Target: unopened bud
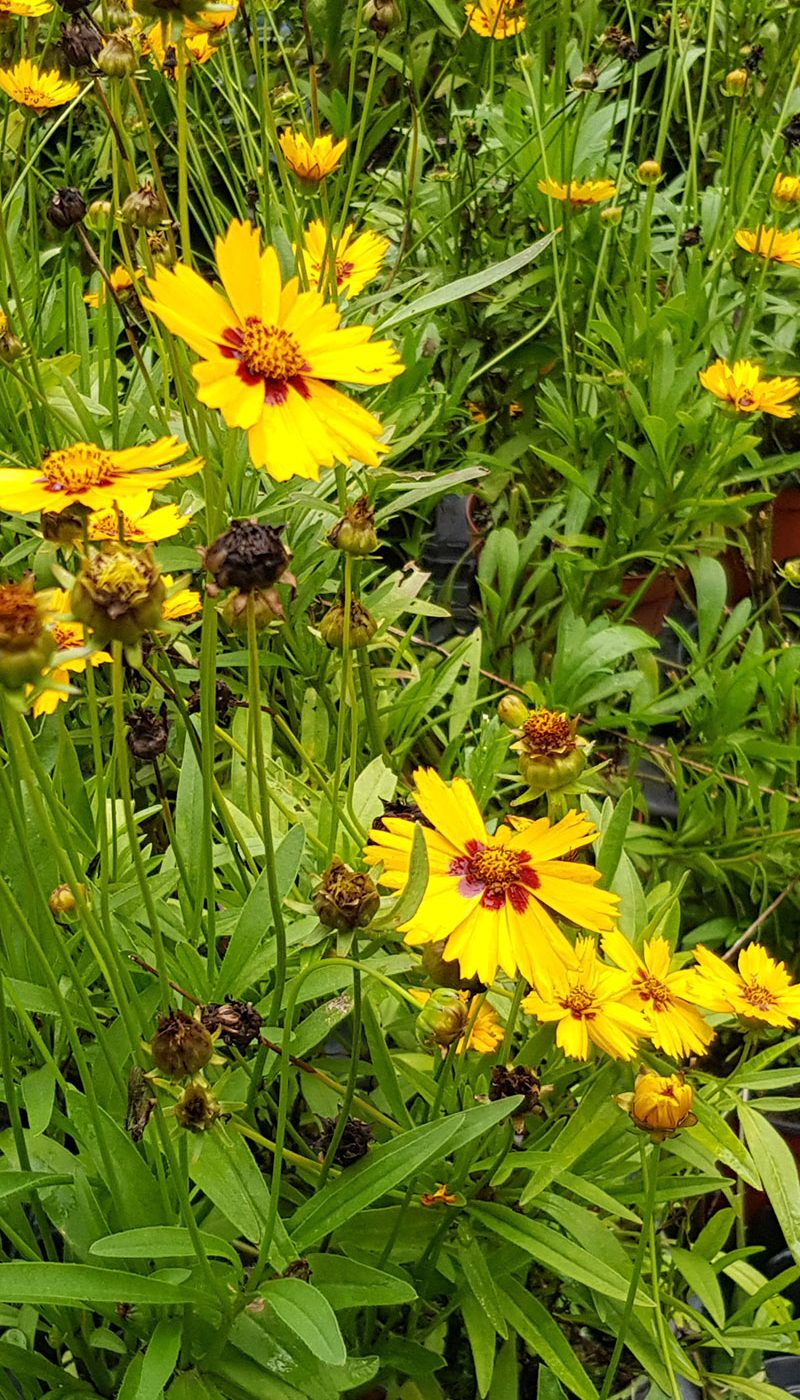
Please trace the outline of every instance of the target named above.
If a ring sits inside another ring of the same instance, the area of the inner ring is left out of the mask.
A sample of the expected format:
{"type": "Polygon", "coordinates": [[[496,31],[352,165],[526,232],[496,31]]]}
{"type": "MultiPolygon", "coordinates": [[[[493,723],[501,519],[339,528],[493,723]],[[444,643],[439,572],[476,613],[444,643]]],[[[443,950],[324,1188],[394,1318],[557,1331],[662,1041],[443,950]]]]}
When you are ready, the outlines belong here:
{"type": "Polygon", "coordinates": [[[312,903],[320,921],[324,926],[343,932],[365,927],[372,921],[380,906],[380,898],[375,885],[368,875],[351,870],[338,856],[334,856],[313,896],[312,903]]]}
{"type": "Polygon", "coordinates": [[[375,515],[365,495],[348,507],[343,515],[330,532],[328,538],[331,545],[349,554],[359,557],[367,556],[378,547],[378,538],[375,526],[375,515]]]}
{"type": "Polygon", "coordinates": [[[121,78],[134,75],[138,66],[138,57],[133,44],[124,34],[114,33],[106,41],[95,60],[97,66],[104,75],[114,78],[121,78]]]}
{"type": "Polygon", "coordinates": [[[660,1076],[642,1069],[638,1074],[633,1092],[614,1096],[617,1105],[628,1113],[636,1127],[649,1133],[654,1141],[661,1142],[683,1128],[693,1126],[698,1121],[692,1110],[694,1096],[692,1087],[686,1083],[682,1073],[660,1076]]]}
{"type": "Polygon", "coordinates": [[[597,70],[591,65],[587,65],[572,81],[572,88],[578,91],[593,91],[598,85],[599,80],[597,70]]]}
{"type": "Polygon", "coordinates": [[[351,598],[349,625],[349,635],[345,639],[345,611],[344,602],[342,598],[332,606],[319,623],[319,630],[326,643],[334,649],[343,650],[347,642],[352,649],[364,648],[377,630],[377,624],[368,611],[357,598],[351,598]]]}
{"type": "Polygon", "coordinates": [[[796,587],[800,586],[800,558],[795,558],[785,562],[782,567],[782,573],[786,580],[792,587],[796,587]]]}
{"type": "Polygon", "coordinates": [[[163,199],[150,183],[145,183],[126,197],[121,209],[121,217],[123,221],[136,227],[152,230],[163,224],[169,217],[167,208],[163,199]]]}
{"type": "Polygon", "coordinates": [[[529,713],[529,708],[520,696],[509,693],[502,697],[497,706],[497,714],[503,724],[512,729],[517,729],[524,723],[529,713]]]}
{"type": "Polygon", "coordinates": [[[637,176],[641,184],[648,186],[655,186],[662,180],[662,168],[659,162],[655,160],[645,160],[638,167],[637,172],[637,176]]]}
{"type": "Polygon", "coordinates": [[[208,1064],[213,1054],[213,1043],[209,1031],[196,1019],[178,1009],[161,1018],[152,1039],[150,1047],[155,1065],[162,1072],[174,1078],[181,1078],[196,1074],[208,1064]]]}
{"type": "Polygon", "coordinates": [[[623,211],[620,206],[612,205],[603,209],[600,213],[600,217],[602,221],[612,226],[616,226],[621,223],[623,215],[623,211]]]}
{"type": "Polygon", "coordinates": [[[418,1042],[426,1048],[432,1048],[435,1044],[445,1049],[459,1039],[464,1031],[468,1016],[468,1007],[466,1001],[457,990],[445,987],[438,987],[430,996],[418,1016],[415,1031],[418,1042]]]}
{"type": "Polygon", "coordinates": [[[86,222],[93,231],[99,232],[108,228],[113,218],[113,206],[109,200],[98,199],[89,204],[86,215],[86,222]]]}
{"type": "Polygon", "coordinates": [[[745,68],[731,70],[726,76],[723,85],[723,94],[729,96],[739,96],[743,95],[747,88],[751,77],[745,68]]]}
{"type": "MultiPolygon", "coordinates": [[[[78,906],[78,902],[72,889],[68,884],[61,884],[54,889],[48,898],[48,906],[55,919],[66,920],[75,912],[78,906]]],[[[83,901],[86,902],[88,894],[86,886],[79,883],[76,887],[83,901]]]]}

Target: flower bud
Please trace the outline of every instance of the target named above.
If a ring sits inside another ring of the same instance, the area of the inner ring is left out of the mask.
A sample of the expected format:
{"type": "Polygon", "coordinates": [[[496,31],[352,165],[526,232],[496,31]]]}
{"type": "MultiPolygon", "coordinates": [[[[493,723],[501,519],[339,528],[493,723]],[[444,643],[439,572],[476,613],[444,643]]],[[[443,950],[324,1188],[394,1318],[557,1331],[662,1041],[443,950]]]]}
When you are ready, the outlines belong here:
{"type": "Polygon", "coordinates": [[[0,312],[0,363],[12,363],[25,353],[24,345],[17,335],[10,330],[4,316],[0,312]]]}
{"type": "Polygon", "coordinates": [[[533,1069],[527,1066],[505,1066],[497,1065],[492,1068],[489,1092],[489,1099],[494,1102],[522,1094],[523,1102],[516,1111],[516,1116],[520,1117],[531,1114],[541,1114],[543,1110],[540,1102],[541,1084],[539,1077],[533,1069]]]}
{"type": "MultiPolygon", "coordinates": [[[[352,1165],[366,1155],[374,1138],[373,1130],[367,1123],[355,1118],[348,1118],[333,1159],[335,1164],[345,1167],[352,1165]]],[[[321,1117],[322,1131],[312,1144],[318,1155],[320,1161],[324,1161],[334,1136],[338,1120],[331,1118],[321,1117]]]]}
{"type": "Polygon", "coordinates": [[[744,68],[731,70],[725,77],[722,89],[725,96],[739,96],[743,95],[748,86],[750,78],[748,71],[744,68]]]}
{"type": "Polygon", "coordinates": [[[78,504],[61,512],[51,511],[43,511],[40,516],[40,526],[43,538],[49,542],[61,545],[72,545],[83,537],[85,515],[90,513],[78,504]]]}
{"type": "Polygon", "coordinates": [[[418,1042],[427,1049],[437,1045],[444,1048],[448,1047],[460,1038],[464,1031],[468,1017],[468,1004],[457,990],[446,987],[438,987],[430,996],[417,1017],[415,1032],[418,1042]]]}
{"type": "Polygon", "coordinates": [[[55,649],[55,641],[52,634],[45,626],[42,606],[31,581],[27,579],[21,582],[0,584],[0,685],[10,689],[18,689],[39,679],[55,649]]]}
{"type": "Polygon", "coordinates": [[[367,556],[377,548],[379,543],[375,525],[374,511],[370,507],[366,496],[362,496],[352,505],[348,506],[343,516],[334,526],[328,536],[329,544],[353,556],[362,557],[367,556]]]}
{"type": "Polygon", "coordinates": [[[659,162],[655,160],[645,160],[638,167],[637,172],[637,176],[641,184],[645,186],[655,186],[662,180],[662,168],[659,162]]]}
{"type": "Polygon", "coordinates": [[[402,21],[402,14],[395,0],[367,0],[363,10],[364,20],[377,36],[382,39],[402,21]]]}
{"type": "Polygon", "coordinates": [[[591,65],[587,65],[572,81],[572,88],[578,91],[593,91],[598,85],[599,78],[596,68],[591,65]]]}
{"type": "Polygon", "coordinates": [[[195,1075],[208,1064],[213,1054],[213,1043],[209,1031],[196,1019],[179,1010],[175,1010],[160,1019],[150,1044],[151,1051],[155,1065],[163,1073],[173,1078],[180,1078],[195,1075]]]}
{"type": "Polygon", "coordinates": [[[522,698],[516,694],[508,693],[499,700],[497,707],[497,714],[503,724],[512,729],[518,729],[528,717],[529,709],[522,698]]]}
{"type": "Polygon", "coordinates": [[[126,719],[128,746],[133,756],[142,761],[151,761],[163,754],[167,747],[169,727],[166,711],[166,706],[163,702],[160,710],[157,714],[152,708],[140,707],[131,712],[126,719]]]}
{"type": "Polygon", "coordinates": [[[95,58],[99,54],[103,44],[103,39],[95,26],[87,21],[83,16],[79,16],[69,25],[62,24],[59,46],[66,62],[70,67],[81,70],[93,67],[95,58]]]}
{"type": "Polygon", "coordinates": [[[380,906],[380,898],[375,885],[367,874],[352,871],[338,856],[334,856],[329,867],[313,895],[312,904],[320,921],[325,927],[344,932],[365,927],[372,921],[380,906]]]}
{"type": "MultiPolygon", "coordinates": [[[[368,611],[354,596],[351,600],[349,634],[349,648],[356,649],[365,647],[376,631],[377,624],[368,611]]],[[[321,620],[319,630],[326,643],[334,649],[343,650],[345,645],[345,616],[344,599],[342,598],[333,605],[321,620]]]]}
{"type": "Polygon", "coordinates": [[[252,612],[256,631],[261,631],[273,623],[285,620],[285,614],[280,600],[274,587],[265,590],[255,589],[248,591],[240,591],[230,594],[221,610],[221,615],[229,627],[240,633],[246,633],[248,628],[248,616],[252,612]]]}
{"type": "Polygon", "coordinates": [[[800,558],[786,560],[782,566],[781,572],[788,583],[793,587],[800,587],[800,558]]]}
{"type": "Polygon", "coordinates": [[[604,222],[613,226],[617,226],[621,223],[623,216],[623,210],[620,206],[612,205],[600,210],[600,219],[604,222]]]}
{"type": "Polygon", "coordinates": [[[236,1048],[243,1053],[260,1038],[262,1018],[259,1012],[248,1002],[232,1000],[223,1004],[209,1003],[201,1009],[201,1022],[212,1036],[216,1031],[225,1045],[236,1048]]]}
{"type": "Polygon", "coordinates": [[[62,187],[56,190],[47,205],[46,212],[49,221],[60,231],[65,231],[82,221],[86,213],[86,204],[79,190],[71,187],[62,187]]]}
{"type": "Polygon", "coordinates": [[[132,41],[121,33],[112,33],[103,45],[95,60],[98,69],[106,76],[119,79],[135,74],[138,66],[138,57],[132,41]]]}
{"type": "MultiPolygon", "coordinates": [[[[61,920],[68,920],[78,907],[78,903],[72,890],[68,884],[61,884],[54,889],[48,899],[48,907],[55,918],[61,920]]],[[[86,886],[78,883],[77,888],[84,902],[86,902],[88,895],[86,886]]]]}
{"type": "Polygon", "coordinates": [[[576,735],[577,722],[569,720],[565,714],[543,708],[530,711],[521,727],[520,736],[512,748],[518,755],[520,773],[531,789],[538,791],[555,791],[567,785],[580,775],[586,763],[585,742],[576,735]]]}
{"type": "Polygon", "coordinates": [[[113,218],[113,207],[110,201],[98,199],[92,202],[87,209],[86,222],[93,231],[102,231],[108,228],[113,218]]]}
{"type": "Polygon", "coordinates": [[[120,213],[123,221],[136,227],[150,230],[155,229],[168,220],[169,214],[165,203],[162,197],[149,182],[141,184],[139,189],[128,195],[123,204],[120,213]]]}
{"type": "Polygon", "coordinates": [[[169,268],[174,264],[176,257],[173,245],[165,231],[161,229],[147,235],[148,250],[155,264],[169,268]]]}
{"type": "Polygon", "coordinates": [[[685,1127],[692,1127],[698,1120],[692,1111],[693,1099],[693,1088],[685,1082],[683,1074],[679,1073],[663,1077],[649,1072],[642,1068],[637,1077],[633,1092],[615,1096],[615,1101],[631,1118],[636,1127],[649,1133],[653,1141],[659,1142],[685,1127]]]}
{"type": "Polygon", "coordinates": [[[220,1116],[222,1110],[216,1096],[203,1082],[192,1082],[185,1088],[174,1109],[174,1115],[180,1126],[189,1131],[197,1133],[209,1130],[220,1116]]]}
{"type": "Polygon", "coordinates": [[[71,594],[71,605],[73,616],[93,629],[97,641],[102,645],[117,639],[128,647],[138,642],[143,633],[157,627],[162,619],[162,604],[165,594],[165,588],[150,545],[138,553],[127,547],[109,542],[85,556],[71,594]]]}
{"type": "Polygon", "coordinates": [[[276,528],[251,519],[233,521],[225,532],[203,551],[203,558],[206,569],[214,578],[219,589],[233,587],[243,592],[269,587],[280,580],[291,558],[280,537],[285,526],[276,528]]]}

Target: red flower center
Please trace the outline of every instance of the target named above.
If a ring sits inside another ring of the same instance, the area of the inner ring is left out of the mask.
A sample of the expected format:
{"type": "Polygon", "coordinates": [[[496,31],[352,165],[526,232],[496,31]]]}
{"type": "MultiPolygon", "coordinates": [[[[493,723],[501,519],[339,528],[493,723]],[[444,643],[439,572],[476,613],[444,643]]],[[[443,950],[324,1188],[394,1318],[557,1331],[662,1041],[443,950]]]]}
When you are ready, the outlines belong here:
{"type": "Polygon", "coordinates": [[[514,851],[502,846],[489,846],[471,839],[466,845],[466,854],[450,862],[449,873],[460,877],[458,888],[463,897],[471,899],[480,894],[482,907],[493,910],[501,910],[507,898],[516,912],[523,912],[529,903],[529,891],[540,887],[540,879],[530,864],[531,856],[527,851],[514,851]]]}
{"type": "Polygon", "coordinates": [[[276,405],[285,403],[289,385],[304,397],[308,397],[308,392],[301,376],[310,369],[297,338],[292,333],[277,325],[265,323],[258,317],[252,316],[247,318],[244,329],[237,327],[229,327],[222,333],[226,344],[221,347],[223,354],[237,360],[239,377],[251,385],[262,383],[267,404],[276,405]]]}

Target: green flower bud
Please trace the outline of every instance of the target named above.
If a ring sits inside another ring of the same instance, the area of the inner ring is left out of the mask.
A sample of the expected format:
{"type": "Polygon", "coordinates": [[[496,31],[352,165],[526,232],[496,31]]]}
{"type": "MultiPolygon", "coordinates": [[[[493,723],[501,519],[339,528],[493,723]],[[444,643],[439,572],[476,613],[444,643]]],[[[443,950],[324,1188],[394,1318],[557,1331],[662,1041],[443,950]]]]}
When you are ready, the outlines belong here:
{"type": "Polygon", "coordinates": [[[343,516],[328,534],[329,543],[334,547],[354,556],[361,557],[369,555],[377,548],[379,543],[375,525],[374,511],[370,507],[366,496],[363,496],[352,505],[347,508],[343,516]]]}
{"type": "MultiPolygon", "coordinates": [[[[350,612],[349,643],[350,648],[355,649],[365,647],[377,629],[377,624],[368,611],[357,598],[352,598],[350,612]]],[[[340,599],[329,610],[322,619],[319,626],[320,633],[327,644],[333,648],[343,651],[345,643],[345,619],[344,600],[340,599]]]]}
{"type": "Polygon", "coordinates": [[[123,33],[113,33],[106,41],[95,60],[97,66],[106,76],[118,79],[135,74],[138,66],[138,57],[132,42],[123,33]]]}
{"type": "Polygon", "coordinates": [[[517,729],[525,722],[529,713],[529,708],[520,696],[509,693],[501,698],[497,706],[497,714],[503,724],[512,729],[517,729]]]}
{"type": "Polygon", "coordinates": [[[417,1019],[415,1030],[417,1041],[427,1049],[437,1045],[444,1048],[448,1047],[460,1038],[464,1031],[468,1016],[468,1007],[466,1001],[457,990],[446,987],[438,987],[431,995],[423,1007],[417,1019]]]}
{"type": "Polygon", "coordinates": [[[136,227],[151,230],[158,228],[168,220],[169,212],[162,197],[149,182],[141,184],[139,189],[128,195],[123,204],[120,213],[123,221],[136,227]]]}
{"type": "Polygon", "coordinates": [[[180,1126],[189,1131],[197,1133],[209,1130],[220,1116],[222,1110],[216,1096],[203,1082],[193,1082],[187,1086],[174,1108],[174,1115],[180,1126]]]}
{"type": "Polygon", "coordinates": [[[637,176],[641,184],[648,186],[655,186],[662,180],[662,168],[659,162],[654,160],[645,160],[639,166],[637,172],[637,176]]]}

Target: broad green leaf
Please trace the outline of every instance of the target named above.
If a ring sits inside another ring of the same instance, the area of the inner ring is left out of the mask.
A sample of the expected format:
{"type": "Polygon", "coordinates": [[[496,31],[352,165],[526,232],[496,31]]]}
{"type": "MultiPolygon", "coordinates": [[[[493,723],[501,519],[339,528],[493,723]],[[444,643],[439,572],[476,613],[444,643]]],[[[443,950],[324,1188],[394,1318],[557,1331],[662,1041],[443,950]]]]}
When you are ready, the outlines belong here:
{"type": "Polygon", "coordinates": [[[508,1280],[502,1290],[505,1311],[508,1320],[530,1348],[550,1369],[561,1383],[582,1400],[597,1400],[597,1390],[558,1326],[535,1296],[514,1280],[508,1280]]]}
{"type": "Polygon", "coordinates": [[[759,1165],[762,1182],[795,1262],[800,1264],[800,1188],[797,1165],[789,1147],[769,1121],[742,1101],[739,1107],[739,1116],[748,1146],[759,1165]]]}
{"type": "MultiPolygon", "coordinates": [[[[8,1369],[15,1378],[34,1378],[49,1382],[52,1388],[50,1394],[57,1395],[60,1387],[64,1387],[69,1379],[70,1394],[84,1394],[96,1397],[97,1393],[95,1387],[67,1376],[66,1372],[41,1356],[21,1346],[11,1344],[4,1340],[0,1340],[0,1369],[8,1369]]],[[[10,1388],[9,1395],[18,1396],[21,1392],[17,1385],[10,1388]]]]}
{"type": "Polygon", "coordinates": [[[157,1400],[174,1371],[178,1358],[181,1341],[182,1321],[178,1318],[164,1318],[159,1321],[149,1341],[143,1358],[137,1387],[134,1393],[134,1400],[157,1400]]]}
{"type": "Polygon", "coordinates": [[[426,1163],[445,1156],[453,1148],[461,1148],[507,1117],[521,1103],[518,1097],[456,1113],[446,1119],[422,1125],[373,1150],[362,1162],[344,1171],[338,1181],[330,1182],[295,1213],[292,1224],[295,1257],[301,1256],[314,1244],[402,1182],[411,1185],[417,1173],[426,1163]]]}
{"type": "Polygon", "coordinates": [[[189,1302],[201,1303],[209,1301],[196,1290],[184,1284],[178,1285],[121,1271],[80,1264],[40,1262],[0,1263],[0,1296],[7,1303],[32,1303],[36,1305],[52,1302],[83,1307],[88,1304],[106,1304],[129,1303],[158,1306],[189,1302]]]}
{"type": "Polygon", "coordinates": [[[0,1205],[10,1204],[14,1197],[27,1194],[31,1189],[63,1185],[71,1181],[72,1177],[68,1175],[31,1171],[1,1171],[0,1176],[0,1205]]]}
{"type": "Polygon", "coordinates": [[[398,1079],[393,1057],[387,1046],[386,1039],[371,999],[368,995],[363,1002],[363,1022],[371,1062],[381,1090],[390,1111],[402,1128],[413,1129],[413,1121],[406,1105],[398,1079]]]}
{"type": "Polygon", "coordinates": [[[619,799],[596,847],[596,865],[601,874],[604,884],[609,887],[615,876],[622,855],[633,808],[633,788],[627,788],[619,799]]]}
{"type": "Polygon", "coordinates": [[[496,1330],[473,1294],[467,1294],[461,1298],[461,1310],[473,1357],[479,1396],[483,1399],[488,1393],[493,1378],[496,1349],[496,1330]]]}
{"type": "Polygon", "coordinates": [[[493,1280],[485,1252],[481,1243],[465,1231],[466,1237],[457,1252],[457,1258],[467,1284],[482,1312],[490,1322],[493,1328],[503,1339],[507,1338],[508,1332],[497,1291],[493,1280]]]}
{"type": "Polygon", "coordinates": [[[670,1254],[673,1262],[691,1289],[697,1296],[715,1323],[721,1327],[725,1321],[725,1306],[717,1273],[709,1262],[694,1250],[672,1247],[670,1254]]]}
{"type": "Polygon", "coordinates": [[[115,1214],[110,1223],[132,1228],[165,1223],[165,1207],[147,1163],[123,1129],[104,1109],[98,1107],[95,1113],[90,1112],[85,1096],[70,1085],[67,1094],[68,1114],[72,1131],[93,1159],[97,1173],[103,1180],[107,1176],[104,1156],[97,1141],[96,1130],[98,1125],[103,1135],[107,1155],[115,1165],[114,1197],[115,1214]]]}
{"type": "Polygon", "coordinates": [[[746,1377],[707,1373],[706,1380],[713,1383],[721,1388],[723,1394],[727,1394],[733,1400],[740,1400],[740,1397],[748,1397],[748,1400],[786,1400],[787,1391],[783,1388],[772,1385],[768,1382],[746,1377]]]}
{"type": "Polygon", "coordinates": [[[689,566],[695,587],[699,639],[701,655],[706,655],[716,635],[724,613],[728,589],[728,581],[724,566],[719,559],[703,554],[689,560],[689,566]]]}
{"type": "Polygon", "coordinates": [[[499,281],[517,272],[534,261],[554,240],[556,233],[551,232],[533,244],[508,258],[490,265],[480,272],[456,280],[425,294],[406,306],[400,308],[380,323],[382,331],[401,324],[426,312],[476,294],[489,288],[494,288],[499,281]]]}
{"type": "Polygon", "coordinates": [[[311,1269],[311,1278],[315,1287],[328,1301],[335,1310],[353,1307],[357,1308],[400,1305],[414,1301],[417,1295],[413,1286],[404,1279],[342,1255],[331,1253],[310,1254],[306,1256],[311,1269]]]}
{"type": "MultiPolygon", "coordinates": [[[[122,1232],[99,1239],[91,1246],[90,1253],[100,1258],[121,1259],[195,1258],[196,1253],[190,1232],[186,1227],[155,1225],[122,1232]]],[[[239,1267],[239,1259],[231,1244],[217,1236],[200,1231],[200,1239],[208,1256],[223,1257],[239,1267]]]]}
{"type": "MultiPolygon", "coordinates": [[[[202,843],[197,834],[203,831],[204,809],[205,801],[202,775],[193,744],[187,735],[184,745],[176,798],[174,820],[176,842],[181,852],[188,878],[193,887],[197,888],[203,872],[204,854],[202,843]]],[[[199,714],[190,719],[199,734],[200,720],[199,714]]],[[[174,853],[168,849],[168,858],[174,861],[174,853]]]]}
{"type": "Polygon", "coordinates": [[[518,1400],[520,1371],[517,1353],[517,1337],[514,1333],[500,1349],[496,1357],[493,1377],[489,1393],[489,1400],[518,1400]]]}
{"type": "Polygon", "coordinates": [[[262,1296],[270,1309],[295,1333],[323,1364],[342,1365],[346,1358],[346,1349],[332,1305],[311,1283],[295,1278],[283,1278],[270,1281],[262,1288],[262,1296]]]}
{"type": "MultiPolygon", "coordinates": [[[[219,999],[240,994],[254,977],[250,964],[263,944],[265,955],[265,971],[274,961],[273,919],[267,874],[264,869],[253,887],[242,909],[220,968],[212,999],[219,999]],[[243,985],[241,980],[246,973],[249,981],[243,985]]],[[[284,899],[295,881],[304,850],[305,836],[303,827],[299,824],[290,829],[275,852],[276,881],[280,898],[284,899]]]]}
{"type": "MultiPolygon", "coordinates": [[[[242,1138],[219,1123],[213,1133],[204,1134],[199,1140],[197,1153],[190,1161],[190,1174],[197,1185],[247,1240],[253,1242],[260,1240],[268,1218],[270,1203],[269,1191],[264,1176],[242,1138]]],[[[278,1216],[269,1261],[281,1271],[299,1255],[291,1243],[282,1222],[278,1216]]]]}
{"type": "Polygon", "coordinates": [[[21,1088],[27,1114],[29,1128],[32,1134],[36,1135],[45,1131],[49,1124],[53,1109],[56,1083],[55,1072],[51,1065],[47,1064],[23,1076],[21,1083],[21,1088]]]}
{"type": "Polygon", "coordinates": [[[612,1098],[612,1086],[615,1075],[614,1067],[608,1062],[599,1071],[541,1165],[536,1170],[522,1193],[520,1203],[525,1206],[560,1176],[561,1172],[571,1168],[585,1152],[595,1145],[598,1139],[620,1113],[612,1098]]]}
{"type": "Polygon", "coordinates": [[[710,1159],[722,1162],[756,1190],[761,1190],[761,1181],[756,1164],[747,1149],[717,1109],[702,1096],[697,1096],[695,1110],[700,1123],[692,1131],[692,1140],[708,1150],[710,1159]]]}

